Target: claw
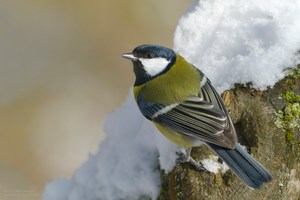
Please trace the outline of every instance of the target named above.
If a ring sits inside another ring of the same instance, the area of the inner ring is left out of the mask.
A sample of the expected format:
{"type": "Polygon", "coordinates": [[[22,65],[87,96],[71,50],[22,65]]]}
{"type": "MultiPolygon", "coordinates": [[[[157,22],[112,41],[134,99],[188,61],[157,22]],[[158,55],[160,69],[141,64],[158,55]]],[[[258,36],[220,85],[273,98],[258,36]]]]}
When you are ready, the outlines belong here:
{"type": "Polygon", "coordinates": [[[183,163],[189,162],[191,157],[190,158],[190,153],[185,153],[182,151],[178,152],[175,153],[179,156],[177,159],[178,162],[183,163]]]}
{"type": "Polygon", "coordinates": [[[176,160],[181,163],[185,163],[187,162],[194,168],[199,171],[208,171],[202,166],[203,165],[197,162],[190,156],[191,150],[191,148],[187,149],[181,149],[180,152],[176,152],[176,154],[180,157],[176,160]]]}
{"type": "Polygon", "coordinates": [[[188,161],[196,170],[201,171],[207,171],[203,166],[203,165],[197,162],[192,158],[190,157],[189,161],[188,161]]]}

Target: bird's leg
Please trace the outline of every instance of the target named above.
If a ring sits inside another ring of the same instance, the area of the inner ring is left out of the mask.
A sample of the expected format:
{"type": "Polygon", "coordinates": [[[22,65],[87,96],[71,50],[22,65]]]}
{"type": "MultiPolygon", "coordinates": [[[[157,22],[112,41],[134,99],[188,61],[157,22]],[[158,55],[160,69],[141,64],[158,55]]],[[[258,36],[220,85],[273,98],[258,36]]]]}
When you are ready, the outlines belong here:
{"type": "Polygon", "coordinates": [[[192,165],[195,169],[199,171],[204,171],[202,170],[206,171],[206,170],[201,164],[197,162],[190,156],[192,148],[181,148],[179,152],[176,152],[179,157],[177,160],[177,161],[181,163],[185,163],[187,162],[192,165]]]}
{"type": "Polygon", "coordinates": [[[177,159],[178,162],[182,163],[189,162],[191,158],[190,156],[191,152],[191,148],[180,148],[180,150],[175,153],[179,156],[177,159]]]}

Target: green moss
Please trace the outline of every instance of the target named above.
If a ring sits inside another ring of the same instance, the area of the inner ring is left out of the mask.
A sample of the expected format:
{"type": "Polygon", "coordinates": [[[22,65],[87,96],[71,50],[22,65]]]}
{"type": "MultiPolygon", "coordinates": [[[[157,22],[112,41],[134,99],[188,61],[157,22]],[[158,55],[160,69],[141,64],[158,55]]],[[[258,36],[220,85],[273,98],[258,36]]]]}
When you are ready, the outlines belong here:
{"type": "Polygon", "coordinates": [[[288,91],[284,96],[284,99],[289,103],[296,103],[300,102],[300,95],[294,95],[296,94],[292,91],[288,91]]]}
{"type": "Polygon", "coordinates": [[[298,65],[298,66],[290,70],[289,75],[288,73],[288,78],[290,78],[299,79],[300,77],[300,65],[298,65]]]}
{"type": "Polygon", "coordinates": [[[289,91],[284,91],[286,92],[279,97],[283,99],[284,99],[286,107],[278,111],[277,114],[277,119],[275,123],[277,127],[283,130],[286,134],[286,139],[287,141],[291,146],[294,153],[299,154],[300,148],[300,95],[295,93],[294,91],[297,91],[297,80],[295,79],[300,79],[300,65],[298,65],[298,66],[290,70],[289,74],[287,76],[285,81],[285,85],[289,87],[289,91]]]}
{"type": "Polygon", "coordinates": [[[178,191],[176,195],[177,197],[177,199],[183,199],[184,197],[183,192],[179,191],[178,191]]]}
{"type": "Polygon", "coordinates": [[[277,127],[281,129],[285,132],[286,132],[286,138],[289,143],[293,146],[293,152],[298,153],[300,149],[300,95],[295,94],[293,91],[288,91],[284,94],[283,94],[281,98],[285,99],[286,105],[286,106],[283,110],[279,110],[277,113],[277,119],[275,123],[277,127]]]}
{"type": "Polygon", "coordinates": [[[161,180],[160,193],[159,197],[156,199],[159,200],[167,199],[168,193],[168,177],[167,173],[166,173],[162,170],[161,169],[160,176],[161,180]]]}

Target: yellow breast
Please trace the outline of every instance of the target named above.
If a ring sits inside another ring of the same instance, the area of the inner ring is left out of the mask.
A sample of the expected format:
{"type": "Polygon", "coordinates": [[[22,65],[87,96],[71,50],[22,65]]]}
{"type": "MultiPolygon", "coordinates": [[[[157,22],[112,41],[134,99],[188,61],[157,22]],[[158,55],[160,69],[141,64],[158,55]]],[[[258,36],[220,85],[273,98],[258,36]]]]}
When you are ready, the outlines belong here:
{"type": "Polygon", "coordinates": [[[171,141],[176,144],[182,147],[186,148],[195,147],[193,146],[198,146],[198,144],[195,144],[195,140],[192,139],[192,138],[177,132],[170,129],[166,127],[160,125],[160,124],[153,122],[153,123],[162,134],[171,141]]]}

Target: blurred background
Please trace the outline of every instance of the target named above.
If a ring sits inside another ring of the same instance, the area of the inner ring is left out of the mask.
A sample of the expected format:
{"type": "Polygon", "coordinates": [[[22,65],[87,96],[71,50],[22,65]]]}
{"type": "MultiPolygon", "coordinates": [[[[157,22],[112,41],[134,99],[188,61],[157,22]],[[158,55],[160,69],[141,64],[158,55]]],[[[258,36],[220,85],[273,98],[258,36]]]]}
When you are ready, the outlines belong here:
{"type": "Polygon", "coordinates": [[[148,43],[154,43],[172,47],[173,34],[180,16],[184,13],[191,1],[157,0],[146,1],[134,0],[121,1],[103,0],[88,0],[84,1],[74,0],[0,0],[0,131],[0,199],[38,199],[44,187],[47,182],[60,177],[71,177],[73,173],[88,157],[90,153],[95,153],[101,141],[106,136],[102,131],[102,125],[105,114],[114,111],[125,99],[134,80],[131,63],[121,58],[122,53],[130,51],[139,44],[148,43]]]}

